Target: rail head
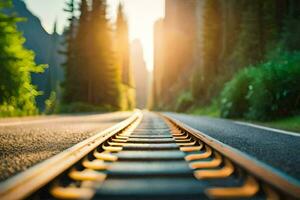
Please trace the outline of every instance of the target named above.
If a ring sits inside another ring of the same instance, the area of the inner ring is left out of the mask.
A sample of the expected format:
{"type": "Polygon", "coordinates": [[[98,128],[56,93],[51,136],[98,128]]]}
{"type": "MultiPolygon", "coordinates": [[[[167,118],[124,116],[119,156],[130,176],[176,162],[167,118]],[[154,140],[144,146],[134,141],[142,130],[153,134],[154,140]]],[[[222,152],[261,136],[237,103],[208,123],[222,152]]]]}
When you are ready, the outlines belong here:
{"type": "Polygon", "coordinates": [[[163,117],[172,123],[177,127],[183,131],[189,133],[203,142],[232,161],[234,163],[258,179],[272,186],[280,191],[297,199],[300,199],[300,185],[299,181],[283,173],[272,167],[265,164],[251,156],[248,155],[215,139],[211,137],[206,134],[195,129],[165,114],[161,114],[163,117]]]}
{"type": "Polygon", "coordinates": [[[29,196],[40,188],[47,184],[73,165],[75,164],[85,156],[96,148],[102,143],[112,136],[121,131],[137,120],[142,118],[142,114],[140,110],[135,110],[131,116],[125,120],[105,130],[95,134],[95,135],[75,145],[52,157],[32,167],[27,170],[16,175],[0,183],[0,199],[23,199],[29,196]]]}

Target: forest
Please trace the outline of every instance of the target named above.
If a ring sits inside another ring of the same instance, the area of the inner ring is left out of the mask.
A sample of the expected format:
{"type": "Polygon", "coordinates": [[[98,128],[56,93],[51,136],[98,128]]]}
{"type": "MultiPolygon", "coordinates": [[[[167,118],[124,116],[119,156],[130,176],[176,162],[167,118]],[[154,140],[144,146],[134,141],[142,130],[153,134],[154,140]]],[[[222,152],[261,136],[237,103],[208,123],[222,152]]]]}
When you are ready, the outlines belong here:
{"type": "MultiPolygon", "coordinates": [[[[290,116],[300,116],[300,1],[296,0],[183,0],[165,0],[165,17],[158,20],[154,25],[154,66],[151,99],[148,103],[150,109],[183,112],[227,118],[262,121],[267,121],[290,116]]],[[[69,17],[63,35],[59,37],[54,33],[48,43],[64,40],[60,48],[56,45],[46,51],[56,51],[52,58],[58,60],[59,54],[65,58],[63,63],[64,81],[60,84],[51,77],[47,79],[47,91],[42,91],[34,81],[38,74],[51,74],[51,70],[46,64],[57,66],[52,60],[46,63],[36,61],[35,55],[40,56],[40,52],[34,52],[26,47],[26,41],[20,26],[26,19],[6,10],[13,7],[12,0],[6,0],[0,2],[0,49],[1,55],[0,72],[0,117],[58,113],[100,111],[131,110],[136,107],[136,88],[142,88],[144,97],[148,86],[134,83],[136,78],[143,82],[142,76],[133,73],[130,50],[128,22],[122,4],[118,7],[116,21],[107,18],[107,2],[103,0],[67,0],[65,10],[69,17]]],[[[140,58],[132,62],[138,65],[144,65],[142,52],[134,52],[140,58]]],[[[143,50],[137,40],[133,46],[141,51],[143,50]]],[[[145,74],[147,70],[138,71],[145,74]]]]}
{"type": "Polygon", "coordinates": [[[188,1],[166,0],[166,16],[155,24],[155,58],[153,97],[152,109],[169,110],[222,117],[266,121],[288,116],[299,115],[300,109],[300,0],[232,0],[228,1],[218,0],[188,1]]]}
{"type": "Polygon", "coordinates": [[[71,0],[68,4],[66,11],[70,13],[70,24],[66,34],[66,49],[65,54],[67,58],[65,64],[66,77],[63,84],[65,93],[64,91],[63,103],[76,103],[77,108],[79,103],[83,103],[94,106],[98,106],[108,110],[124,110],[135,108],[132,72],[129,63],[129,49],[128,28],[125,16],[121,5],[119,6],[116,24],[113,26],[107,18],[107,5],[105,1],[94,0],[90,9],[86,0],[82,0],[80,6],[80,16],[77,22],[74,15],[75,11],[75,2],[71,0]]]}
{"type": "Polygon", "coordinates": [[[0,49],[1,55],[0,72],[0,116],[20,116],[33,115],[43,113],[49,114],[54,113],[99,111],[130,110],[135,107],[135,96],[134,83],[132,71],[129,61],[129,50],[128,27],[127,21],[122,4],[119,5],[116,21],[113,24],[107,16],[107,4],[105,0],[82,1],[78,3],[73,0],[67,1],[65,11],[69,16],[69,23],[65,29],[63,36],[64,40],[61,48],[56,51],[65,57],[63,67],[65,76],[64,80],[60,85],[52,87],[51,95],[49,94],[45,102],[45,108],[42,110],[38,108],[36,101],[39,96],[43,95],[44,91],[40,91],[32,80],[36,74],[44,74],[48,66],[43,64],[38,66],[35,61],[35,53],[24,46],[25,39],[22,33],[18,28],[26,19],[18,16],[13,12],[6,12],[19,2],[17,1],[5,0],[0,2],[0,49]],[[57,87],[62,88],[57,91],[57,87]],[[56,93],[61,90],[61,94],[56,93]],[[74,13],[80,13],[79,16],[74,13]]]}

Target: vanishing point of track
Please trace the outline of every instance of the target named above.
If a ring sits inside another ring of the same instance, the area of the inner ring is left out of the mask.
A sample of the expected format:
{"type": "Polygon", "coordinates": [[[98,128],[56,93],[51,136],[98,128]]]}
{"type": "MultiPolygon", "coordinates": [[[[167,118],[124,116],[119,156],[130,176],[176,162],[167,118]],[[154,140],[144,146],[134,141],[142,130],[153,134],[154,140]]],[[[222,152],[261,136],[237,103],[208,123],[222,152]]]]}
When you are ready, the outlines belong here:
{"type": "Polygon", "coordinates": [[[166,116],[149,112],[136,111],[130,118],[106,130],[101,132],[86,140],[12,178],[0,184],[0,199],[122,199],[236,199],[300,199],[300,187],[297,181],[273,169],[241,152],[226,145],[176,120],[166,116]]]}

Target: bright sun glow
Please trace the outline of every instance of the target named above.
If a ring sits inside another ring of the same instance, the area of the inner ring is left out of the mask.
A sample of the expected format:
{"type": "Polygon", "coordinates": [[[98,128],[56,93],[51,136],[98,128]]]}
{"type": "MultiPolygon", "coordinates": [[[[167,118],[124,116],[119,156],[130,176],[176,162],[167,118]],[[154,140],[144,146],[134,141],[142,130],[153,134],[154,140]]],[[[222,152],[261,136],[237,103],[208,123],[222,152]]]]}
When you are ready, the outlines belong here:
{"type": "Polygon", "coordinates": [[[125,7],[125,11],[127,15],[129,23],[129,31],[130,37],[129,35],[131,41],[137,38],[141,40],[144,50],[144,54],[146,63],[149,70],[153,70],[153,26],[155,21],[160,18],[164,16],[164,0],[107,0],[110,6],[110,13],[115,16],[116,7],[120,1],[122,2],[125,7]]]}
{"type": "MultiPolygon", "coordinates": [[[[164,0],[107,0],[109,7],[109,15],[114,19],[116,15],[116,9],[120,1],[124,4],[129,23],[129,35],[131,41],[137,38],[141,40],[144,50],[144,55],[148,70],[152,70],[153,66],[153,25],[156,20],[164,16],[164,0]]],[[[65,5],[64,0],[25,0],[26,3],[31,11],[40,18],[42,23],[44,27],[48,32],[52,32],[54,22],[57,18],[58,24],[58,29],[60,33],[61,33],[65,25],[67,16],[63,11],[64,5],[65,5]]]]}

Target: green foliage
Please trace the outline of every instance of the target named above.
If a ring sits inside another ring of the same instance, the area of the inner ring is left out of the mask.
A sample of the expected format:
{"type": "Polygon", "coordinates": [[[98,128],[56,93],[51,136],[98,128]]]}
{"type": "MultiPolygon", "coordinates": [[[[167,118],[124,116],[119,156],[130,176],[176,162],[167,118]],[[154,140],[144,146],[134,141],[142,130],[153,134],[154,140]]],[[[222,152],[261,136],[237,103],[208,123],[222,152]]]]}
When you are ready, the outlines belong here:
{"type": "Polygon", "coordinates": [[[35,97],[40,94],[31,83],[31,73],[43,72],[43,66],[37,66],[34,61],[34,53],[28,50],[23,47],[25,40],[16,27],[16,22],[20,20],[12,16],[7,16],[0,11],[0,53],[1,51],[0,60],[0,116],[10,116],[33,115],[38,113],[35,101],[35,97]]]}
{"type": "Polygon", "coordinates": [[[70,14],[70,25],[66,39],[67,46],[66,79],[64,86],[65,91],[64,100],[65,103],[81,102],[96,106],[110,105],[117,109],[121,109],[121,99],[122,95],[121,80],[121,71],[120,66],[117,65],[116,56],[114,51],[112,27],[107,17],[107,6],[105,0],[93,0],[90,9],[87,0],[82,0],[80,6],[80,16],[75,28],[74,5],[74,1],[72,0],[68,4],[68,8],[66,9],[70,14]]]}
{"type": "Polygon", "coordinates": [[[209,105],[201,106],[193,106],[190,110],[189,108],[188,113],[194,114],[197,115],[203,115],[213,117],[220,117],[220,108],[219,101],[217,98],[211,101],[213,102],[209,105]]]}
{"type": "Polygon", "coordinates": [[[58,105],[56,93],[53,91],[52,91],[49,98],[45,101],[45,114],[53,114],[55,111],[57,105],[58,105]]]}
{"type": "Polygon", "coordinates": [[[262,64],[256,74],[253,84],[253,88],[249,91],[248,96],[249,101],[250,105],[249,110],[245,118],[252,119],[267,120],[279,117],[283,117],[285,116],[292,115],[300,111],[300,53],[286,53],[282,52],[280,57],[276,59],[262,64]]]}
{"type": "Polygon", "coordinates": [[[252,84],[255,71],[256,70],[252,67],[253,68],[247,68],[240,71],[231,81],[227,83],[221,94],[221,115],[222,117],[231,118],[239,118],[243,117],[244,113],[248,111],[249,103],[247,97],[248,92],[251,87],[254,87],[250,84],[252,84]]]}
{"type": "Polygon", "coordinates": [[[241,71],[227,84],[222,93],[221,112],[221,117],[234,118],[239,118],[244,117],[248,119],[259,120],[268,120],[293,114],[295,114],[300,111],[300,84],[299,86],[300,78],[300,53],[288,53],[280,52],[280,55],[267,62],[260,64],[255,67],[247,68],[241,71]]]}
{"type": "Polygon", "coordinates": [[[299,38],[300,32],[300,28],[299,24],[300,20],[300,16],[296,17],[290,16],[291,15],[287,16],[284,22],[284,31],[282,35],[282,39],[283,45],[284,46],[286,50],[292,51],[299,50],[300,48],[300,36],[299,38]]]}
{"type": "Polygon", "coordinates": [[[257,123],[261,125],[270,127],[274,128],[281,129],[285,130],[298,132],[300,135],[300,116],[298,115],[294,116],[293,116],[280,119],[277,119],[273,121],[263,122],[255,122],[253,123],[257,123]]]}
{"type": "Polygon", "coordinates": [[[193,104],[193,98],[191,92],[184,92],[177,98],[176,107],[176,111],[179,112],[184,112],[188,110],[193,104]]]}
{"type": "Polygon", "coordinates": [[[65,51],[60,52],[65,55],[66,59],[65,63],[63,65],[65,73],[65,79],[62,85],[64,89],[63,100],[65,102],[72,102],[77,95],[78,89],[78,84],[74,84],[76,83],[76,76],[78,72],[75,68],[75,50],[74,46],[75,40],[74,34],[75,30],[75,18],[74,14],[75,10],[74,0],[69,0],[66,4],[67,9],[63,9],[69,14],[68,22],[69,20],[69,26],[65,32],[64,35],[65,40],[64,43],[65,47],[65,51]]]}
{"type": "Polygon", "coordinates": [[[195,99],[197,99],[201,97],[201,96],[203,97],[205,93],[205,86],[203,76],[200,69],[196,69],[193,75],[192,80],[192,84],[191,89],[192,87],[192,94],[195,99]]]}

